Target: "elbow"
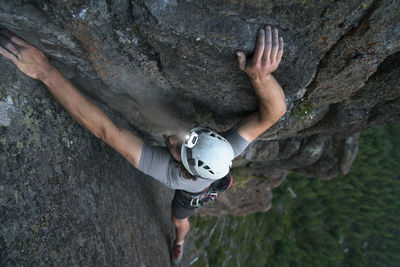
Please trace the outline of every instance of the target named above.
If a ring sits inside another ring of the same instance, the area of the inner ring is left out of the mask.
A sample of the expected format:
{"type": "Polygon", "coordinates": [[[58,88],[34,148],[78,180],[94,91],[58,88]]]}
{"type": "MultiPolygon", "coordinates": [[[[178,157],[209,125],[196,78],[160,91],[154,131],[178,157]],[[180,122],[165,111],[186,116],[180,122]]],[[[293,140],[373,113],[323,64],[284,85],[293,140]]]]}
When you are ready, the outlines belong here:
{"type": "Polygon", "coordinates": [[[286,113],[287,109],[286,104],[286,102],[284,102],[278,107],[277,107],[274,113],[275,115],[273,119],[273,124],[274,124],[280,120],[286,113]]]}
{"type": "Polygon", "coordinates": [[[268,128],[275,124],[285,115],[286,111],[286,106],[285,108],[278,110],[276,110],[271,114],[265,117],[260,116],[259,119],[260,123],[264,125],[268,125],[268,128]]]}
{"type": "Polygon", "coordinates": [[[287,110],[286,102],[284,102],[278,113],[279,116],[277,117],[279,117],[278,120],[284,116],[286,114],[287,110]]]}
{"type": "Polygon", "coordinates": [[[106,143],[112,146],[111,144],[113,144],[123,136],[123,130],[120,128],[116,126],[112,128],[108,127],[103,127],[100,129],[98,138],[99,138],[106,143]]]}
{"type": "Polygon", "coordinates": [[[103,141],[106,141],[106,133],[104,128],[101,128],[95,131],[93,131],[93,133],[95,136],[103,141]]]}
{"type": "MultiPolygon", "coordinates": [[[[95,131],[94,132],[95,136],[103,141],[107,143],[110,141],[111,135],[109,131],[110,130],[103,126],[101,127],[95,131]]],[[[120,131],[119,128],[118,131],[120,131]]]]}

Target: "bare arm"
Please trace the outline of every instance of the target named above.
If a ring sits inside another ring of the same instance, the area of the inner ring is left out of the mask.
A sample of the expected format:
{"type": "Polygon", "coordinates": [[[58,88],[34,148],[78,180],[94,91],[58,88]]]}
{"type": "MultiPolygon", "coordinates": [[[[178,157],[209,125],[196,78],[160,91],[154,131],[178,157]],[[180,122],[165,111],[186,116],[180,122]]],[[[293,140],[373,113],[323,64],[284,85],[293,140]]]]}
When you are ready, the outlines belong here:
{"type": "Polygon", "coordinates": [[[271,73],[277,69],[281,60],[283,53],[283,39],[278,37],[278,30],[275,28],[271,34],[271,28],[268,26],[258,32],[256,47],[254,53],[253,58],[246,65],[246,55],[242,52],[237,52],[239,68],[248,74],[256,94],[259,98],[259,107],[258,111],[241,120],[236,127],[239,134],[248,141],[252,141],[278,121],[286,113],[286,104],[284,92],[279,84],[272,75],[271,73]]]}
{"type": "Polygon", "coordinates": [[[124,156],[125,158],[137,168],[139,163],[143,142],[136,136],[131,133],[127,130],[118,128],[101,110],[76,89],[72,83],[50,64],[43,52],[8,31],[2,30],[0,37],[0,53],[5,57],[12,61],[16,66],[20,70],[25,74],[35,79],[40,79],[48,88],[50,92],[67,111],[75,119],[97,137],[101,139],[124,156]]]}

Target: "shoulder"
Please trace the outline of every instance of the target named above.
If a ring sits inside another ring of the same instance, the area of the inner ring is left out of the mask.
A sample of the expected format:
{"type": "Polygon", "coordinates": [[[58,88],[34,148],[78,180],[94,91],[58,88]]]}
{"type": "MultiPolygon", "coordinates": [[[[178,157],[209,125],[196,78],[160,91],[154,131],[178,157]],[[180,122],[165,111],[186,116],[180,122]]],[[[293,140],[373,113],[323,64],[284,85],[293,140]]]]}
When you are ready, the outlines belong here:
{"type": "MultiPolygon", "coordinates": [[[[165,177],[169,172],[170,167],[173,163],[173,159],[167,148],[159,146],[153,146],[145,144],[143,146],[141,155],[138,167],[138,169],[148,175],[152,176],[158,180],[163,180],[167,178],[165,177]]],[[[166,181],[161,181],[164,182],[166,181]]]]}
{"type": "Polygon", "coordinates": [[[161,163],[165,163],[167,161],[172,157],[169,152],[167,148],[159,146],[150,146],[152,145],[143,144],[142,152],[139,164],[139,168],[147,163],[151,162],[153,164],[161,163]]]}

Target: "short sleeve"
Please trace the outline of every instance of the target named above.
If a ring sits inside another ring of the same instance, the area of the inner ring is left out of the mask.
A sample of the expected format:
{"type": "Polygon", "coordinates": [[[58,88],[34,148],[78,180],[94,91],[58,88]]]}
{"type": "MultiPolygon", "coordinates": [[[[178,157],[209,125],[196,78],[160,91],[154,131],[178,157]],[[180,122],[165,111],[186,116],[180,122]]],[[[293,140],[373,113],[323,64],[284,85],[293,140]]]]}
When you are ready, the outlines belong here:
{"type": "Polygon", "coordinates": [[[170,166],[173,159],[169,152],[167,148],[163,147],[155,146],[151,146],[144,143],[140,159],[138,169],[144,173],[154,178],[167,186],[170,186],[169,171],[170,166]]]}
{"type": "Polygon", "coordinates": [[[190,180],[192,179],[186,179],[182,176],[182,172],[180,168],[178,163],[174,160],[168,149],[164,147],[155,146],[151,146],[144,144],[143,146],[138,168],[140,171],[152,177],[171,189],[179,189],[184,190],[190,192],[199,192],[208,186],[209,186],[212,181],[204,179],[190,180]]]}
{"type": "Polygon", "coordinates": [[[245,139],[238,133],[236,129],[233,128],[229,130],[220,134],[229,141],[234,151],[234,157],[236,158],[238,156],[246,149],[250,142],[245,139]]]}

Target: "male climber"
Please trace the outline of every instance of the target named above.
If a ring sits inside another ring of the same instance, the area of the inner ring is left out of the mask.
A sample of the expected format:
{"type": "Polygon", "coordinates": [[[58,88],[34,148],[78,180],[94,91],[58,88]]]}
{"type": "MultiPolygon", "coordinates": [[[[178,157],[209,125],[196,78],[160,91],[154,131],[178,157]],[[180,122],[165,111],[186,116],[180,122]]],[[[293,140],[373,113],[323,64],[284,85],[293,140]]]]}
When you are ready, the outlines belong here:
{"type": "Polygon", "coordinates": [[[145,145],[140,138],[127,130],[116,126],[101,110],[76,89],[72,83],[50,64],[44,53],[4,28],[0,33],[0,53],[15,64],[20,71],[32,78],[41,80],[56,99],[79,123],[122,155],[135,167],[141,171],[153,177],[165,185],[176,190],[172,204],[172,220],[176,230],[176,238],[173,245],[172,254],[172,264],[176,265],[182,260],[184,239],[190,227],[189,217],[196,207],[209,200],[214,198],[217,193],[213,190],[222,184],[223,189],[229,188],[231,181],[229,171],[233,159],[244,151],[247,145],[278,121],[286,113],[286,105],[284,92],[271,73],[275,71],[279,65],[283,54],[283,38],[278,36],[278,30],[268,26],[258,31],[255,50],[251,60],[247,63],[245,53],[236,52],[239,68],[247,73],[259,99],[259,108],[256,112],[241,120],[236,126],[224,133],[218,133],[209,129],[199,127],[191,130],[183,141],[176,136],[170,136],[166,138],[167,148],[145,145]]]}

